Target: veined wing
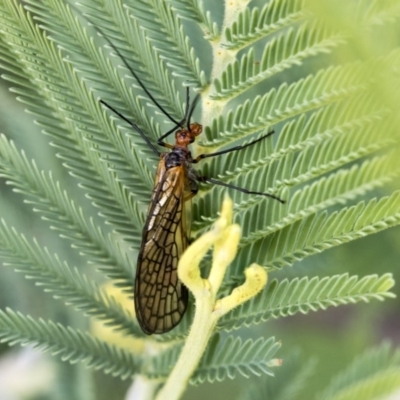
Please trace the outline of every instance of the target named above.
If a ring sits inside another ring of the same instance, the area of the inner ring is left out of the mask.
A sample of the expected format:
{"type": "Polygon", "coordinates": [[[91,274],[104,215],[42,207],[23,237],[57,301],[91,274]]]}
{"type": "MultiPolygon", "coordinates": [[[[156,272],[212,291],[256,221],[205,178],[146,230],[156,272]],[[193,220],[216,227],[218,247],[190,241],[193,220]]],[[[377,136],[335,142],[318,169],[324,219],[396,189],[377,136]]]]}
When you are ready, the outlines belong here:
{"type": "Polygon", "coordinates": [[[185,217],[184,196],[186,173],[183,166],[174,167],[166,170],[163,157],[159,164],[156,177],[156,183],[143,232],[141,247],[138,258],[134,292],[136,316],[144,332],[148,334],[167,332],[177,325],[186,311],[188,299],[188,292],[185,286],[178,280],[177,267],[180,256],[186,248],[188,243],[185,227],[185,217]]]}

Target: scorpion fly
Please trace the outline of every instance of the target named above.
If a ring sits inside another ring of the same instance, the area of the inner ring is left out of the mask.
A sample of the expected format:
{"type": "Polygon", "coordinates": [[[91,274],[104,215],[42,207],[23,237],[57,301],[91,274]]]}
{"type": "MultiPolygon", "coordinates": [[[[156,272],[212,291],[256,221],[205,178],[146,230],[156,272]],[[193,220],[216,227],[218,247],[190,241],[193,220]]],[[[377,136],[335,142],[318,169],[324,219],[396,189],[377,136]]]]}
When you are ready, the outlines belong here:
{"type": "Polygon", "coordinates": [[[152,95],[118,50],[101,30],[97,29],[117,55],[150,99],[169,120],[174,123],[174,127],[160,137],[156,144],[167,148],[170,152],[160,152],[137,125],[101,99],[102,104],[135,129],[159,159],[152,196],[142,234],[142,239],[137,262],[134,290],[134,300],[136,316],[142,330],[147,334],[161,334],[169,331],[179,324],[188,306],[188,289],[179,281],[177,270],[178,262],[189,243],[185,204],[198,192],[198,182],[212,183],[253,195],[263,195],[285,203],[281,199],[271,194],[251,191],[200,175],[192,166],[205,158],[212,157],[243,149],[266,138],[275,132],[271,131],[252,142],[209,154],[201,154],[194,159],[188,147],[202,131],[202,124],[190,121],[199,97],[198,95],[190,105],[189,87],[186,91],[186,101],[184,117],[179,121],[173,118],[152,95]],[[175,132],[175,145],[167,144],[163,139],[175,132]]]}

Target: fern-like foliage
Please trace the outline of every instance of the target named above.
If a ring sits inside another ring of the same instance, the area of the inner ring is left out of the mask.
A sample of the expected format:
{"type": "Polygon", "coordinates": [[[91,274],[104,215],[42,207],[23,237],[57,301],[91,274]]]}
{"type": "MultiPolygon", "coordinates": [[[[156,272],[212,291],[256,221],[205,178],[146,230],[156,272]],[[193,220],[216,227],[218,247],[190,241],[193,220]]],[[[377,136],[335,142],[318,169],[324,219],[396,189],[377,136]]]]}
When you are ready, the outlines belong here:
{"type": "Polygon", "coordinates": [[[68,361],[74,363],[81,361],[86,363],[89,367],[103,370],[107,373],[126,379],[133,374],[138,372],[141,362],[139,358],[135,357],[130,353],[114,347],[93,337],[89,333],[84,333],[51,321],[37,320],[8,309],[5,311],[0,311],[0,336],[2,341],[24,345],[31,344],[40,349],[49,351],[60,356],[64,361],[68,361]]]}
{"type": "MultiPolygon", "coordinates": [[[[202,383],[206,381],[212,382],[217,381],[221,381],[227,378],[234,379],[238,374],[246,377],[265,374],[273,375],[273,369],[275,362],[273,358],[280,346],[273,338],[266,339],[260,338],[256,341],[248,340],[244,342],[239,338],[235,338],[230,336],[224,341],[223,346],[219,345],[219,337],[217,334],[212,340],[202,359],[194,375],[191,379],[191,383],[196,384],[202,383]]],[[[148,367],[149,368],[145,373],[154,378],[166,377],[170,371],[170,367],[176,358],[182,346],[176,346],[151,362],[148,367]]]]}
{"type": "Polygon", "coordinates": [[[276,74],[296,64],[300,64],[303,59],[322,52],[328,52],[331,47],[339,44],[341,40],[341,36],[327,31],[323,26],[310,26],[306,24],[295,30],[290,30],[278,37],[271,40],[265,48],[260,60],[256,62],[254,49],[252,49],[239,60],[227,66],[220,79],[215,80],[215,94],[211,97],[214,99],[229,99],[243,92],[259,82],[276,74]]]}
{"type": "MultiPolygon", "coordinates": [[[[311,398],[327,400],[348,400],[361,398],[370,400],[380,398],[396,398],[399,385],[399,349],[388,343],[383,343],[382,345],[369,349],[359,356],[346,368],[333,378],[328,386],[322,392],[307,396],[311,398]]],[[[240,400],[259,400],[267,398],[282,399],[297,398],[303,386],[308,385],[313,378],[312,374],[315,370],[315,360],[310,360],[304,366],[298,351],[287,358],[288,364],[284,364],[277,374],[275,380],[267,380],[252,386],[250,390],[244,392],[240,400]]]]}
{"type": "Polygon", "coordinates": [[[220,328],[226,330],[265,321],[271,318],[277,318],[300,313],[305,313],[343,304],[349,304],[362,301],[367,302],[373,299],[382,300],[386,297],[394,297],[388,290],[393,286],[394,282],[390,275],[376,276],[371,275],[360,279],[358,277],[345,275],[320,278],[314,277],[310,279],[306,277],[299,279],[278,281],[273,281],[264,292],[247,303],[240,306],[221,319],[220,328]]]}
{"type": "MultiPolygon", "coordinates": [[[[389,290],[393,287],[394,281],[391,274],[377,275],[371,275],[361,278],[345,274],[329,277],[325,277],[321,279],[317,277],[310,278],[304,277],[300,279],[296,278],[292,280],[272,281],[262,293],[246,303],[236,308],[221,318],[217,328],[224,331],[229,331],[233,329],[238,329],[244,326],[249,326],[270,320],[272,318],[280,318],[290,316],[299,313],[306,314],[312,311],[324,310],[329,307],[362,302],[368,302],[372,299],[381,300],[395,296],[389,290]]],[[[181,324],[170,334],[165,334],[165,339],[178,336],[184,337],[189,328],[192,316],[189,312],[184,318],[181,324]]]]}
{"type": "Polygon", "coordinates": [[[122,308],[87,277],[83,275],[75,268],[70,267],[66,262],[61,262],[57,256],[50,255],[46,249],[41,247],[37,242],[30,244],[23,235],[18,234],[14,229],[10,229],[3,220],[0,230],[1,254],[5,264],[12,266],[19,272],[24,273],[28,279],[33,279],[46,291],[53,293],[55,297],[65,300],[67,304],[75,305],[78,309],[83,310],[88,314],[109,322],[117,328],[128,331],[134,335],[143,335],[142,331],[133,323],[131,314],[126,314],[122,308]]]}
{"type": "Polygon", "coordinates": [[[225,30],[226,40],[225,46],[230,49],[239,49],[243,47],[248,46],[254,42],[263,38],[286,27],[290,26],[297,21],[305,18],[306,14],[303,0],[295,0],[291,2],[287,2],[280,0],[271,1],[261,9],[256,7],[252,9],[247,8],[238,14],[236,20],[225,30]]]}
{"type": "Polygon", "coordinates": [[[293,351],[292,354],[285,358],[285,360],[281,367],[275,372],[275,379],[267,379],[250,386],[250,388],[246,390],[242,390],[242,395],[240,396],[240,400],[258,400],[271,398],[275,400],[287,400],[298,397],[302,389],[315,371],[316,364],[315,360],[309,360],[304,363],[304,356],[298,351],[293,351]]]}
{"type": "Polygon", "coordinates": [[[333,379],[331,383],[324,392],[319,394],[318,398],[326,400],[330,399],[341,400],[360,398],[369,399],[382,398],[389,395],[394,392],[398,392],[398,388],[400,384],[399,372],[400,366],[400,354],[399,349],[395,349],[388,343],[384,343],[383,345],[369,350],[355,360],[349,367],[333,379]]]}
{"type": "Polygon", "coordinates": [[[0,163],[0,175],[8,180],[8,184],[15,186],[15,191],[27,195],[26,202],[33,205],[36,211],[40,211],[45,219],[52,224],[51,228],[57,230],[64,237],[73,241],[75,247],[79,249],[81,255],[88,255],[91,263],[104,264],[103,271],[110,273],[110,278],[122,280],[128,288],[132,286],[130,272],[124,269],[126,265],[126,256],[121,252],[120,245],[109,246],[112,241],[111,235],[107,238],[94,224],[93,220],[86,217],[82,209],[76,206],[74,202],[70,199],[66,191],[62,191],[58,182],[54,182],[52,175],[40,172],[34,161],[28,161],[24,153],[20,153],[12,142],[10,143],[4,135],[1,138],[0,151],[2,155],[0,163]],[[112,269],[107,268],[110,264],[114,265],[112,269]]]}
{"type": "MultiPolygon", "coordinates": [[[[400,62],[400,48],[393,46],[375,55],[366,45],[357,57],[340,59],[359,39],[356,28],[328,23],[330,18],[320,17],[312,2],[272,0],[260,7],[230,2],[203,5],[202,0],[87,0],[81,5],[58,0],[0,0],[0,75],[48,139],[40,150],[51,154],[51,162],[31,158],[29,149],[37,144],[26,129],[21,142],[12,128],[5,126],[0,139],[0,176],[44,222],[48,231],[35,238],[15,227],[5,211],[0,229],[0,255],[5,266],[11,266],[64,303],[124,334],[146,341],[133,316],[99,285],[106,279],[131,292],[142,229],[152,188],[157,158],[135,130],[100,105],[101,98],[137,125],[153,143],[172,126],[131,74],[131,67],[172,120],[182,120],[186,85],[199,94],[201,103],[193,115],[205,128],[193,152],[210,153],[255,140],[274,128],[273,136],[243,150],[208,159],[201,168],[202,175],[257,192],[274,194],[285,200],[284,205],[264,196],[252,196],[235,190],[229,192],[235,202],[235,221],[243,227],[239,254],[227,273],[223,288],[227,293],[243,279],[243,269],[254,261],[268,269],[271,281],[262,293],[223,317],[191,383],[213,382],[240,376],[271,374],[279,344],[272,337],[244,340],[232,333],[219,342],[218,334],[270,320],[352,303],[390,298],[394,280],[388,271],[360,277],[352,273],[273,279],[274,270],[281,270],[318,253],[400,224],[400,195],[388,186],[400,175],[396,109],[398,102],[395,81],[400,62]],[[389,193],[381,195],[379,189],[384,187],[389,193]]],[[[191,308],[177,328],[151,342],[140,357],[119,349],[74,328],[25,316],[14,311],[0,312],[0,337],[12,344],[32,344],[72,362],[87,361],[90,366],[123,378],[140,373],[153,382],[164,381],[177,359],[194,312],[191,308]]],[[[193,203],[191,236],[195,237],[208,230],[216,218],[226,187],[202,185],[193,203]]],[[[360,29],[395,24],[400,18],[398,3],[362,0],[353,16],[360,29]]],[[[357,379],[351,374],[344,390],[357,392],[357,379]]],[[[325,398],[340,398],[338,384],[324,393],[325,398]]]]}

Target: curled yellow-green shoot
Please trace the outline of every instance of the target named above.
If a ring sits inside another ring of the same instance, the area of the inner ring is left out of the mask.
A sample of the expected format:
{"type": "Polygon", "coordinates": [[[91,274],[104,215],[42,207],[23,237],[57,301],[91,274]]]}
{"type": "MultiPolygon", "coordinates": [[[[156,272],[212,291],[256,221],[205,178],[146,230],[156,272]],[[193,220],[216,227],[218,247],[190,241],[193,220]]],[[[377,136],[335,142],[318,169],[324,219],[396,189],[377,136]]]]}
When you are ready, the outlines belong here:
{"type": "Polygon", "coordinates": [[[208,342],[220,317],[254,296],[263,289],[267,281],[267,273],[260,265],[253,264],[245,270],[245,282],[240,286],[234,289],[231,294],[217,301],[216,297],[226,271],[236,255],[240,237],[240,227],[236,224],[232,224],[233,205],[231,199],[226,196],[222,206],[221,214],[211,230],[203,235],[190,245],[181,258],[178,267],[179,278],[192,293],[195,299],[195,314],[189,335],[186,341],[179,358],[167,381],[157,395],[157,400],[172,400],[179,399],[183,393],[205,350],[208,342]],[[201,260],[212,246],[214,247],[211,271],[207,280],[201,277],[199,266],[201,260]]]}

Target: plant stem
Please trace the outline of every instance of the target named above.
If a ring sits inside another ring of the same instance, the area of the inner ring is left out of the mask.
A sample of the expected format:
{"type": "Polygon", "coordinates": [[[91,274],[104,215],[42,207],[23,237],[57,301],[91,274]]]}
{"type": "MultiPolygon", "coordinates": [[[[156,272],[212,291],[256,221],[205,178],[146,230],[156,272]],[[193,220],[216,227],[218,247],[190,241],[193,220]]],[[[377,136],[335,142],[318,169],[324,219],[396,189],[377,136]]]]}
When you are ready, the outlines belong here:
{"type": "Polygon", "coordinates": [[[194,318],[190,332],[177,363],[164,386],[157,395],[156,400],[176,400],[180,398],[186,388],[190,378],[197,366],[204,352],[210,337],[213,331],[217,321],[212,314],[215,300],[215,296],[209,288],[204,288],[209,293],[204,293],[202,304],[197,304],[194,318]]]}
{"type": "Polygon", "coordinates": [[[133,400],[137,399],[144,400],[150,400],[154,398],[154,393],[158,385],[159,384],[149,379],[142,375],[137,375],[134,380],[124,400],[133,400]]]}
{"type": "Polygon", "coordinates": [[[190,332],[177,362],[164,386],[157,395],[157,400],[176,400],[181,397],[205,350],[219,318],[237,306],[254,296],[266,285],[267,275],[263,268],[255,264],[245,270],[246,279],[244,283],[233,290],[231,294],[216,301],[217,294],[227,268],[233,260],[237,252],[241,231],[239,226],[232,223],[233,204],[230,198],[225,197],[222,207],[220,216],[211,230],[203,235],[190,245],[181,258],[178,265],[178,272],[179,278],[192,293],[195,298],[195,313],[190,332]],[[201,259],[205,256],[208,249],[214,246],[212,267],[208,279],[202,279],[199,266],[201,259]]]}

